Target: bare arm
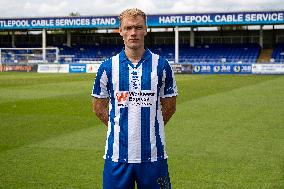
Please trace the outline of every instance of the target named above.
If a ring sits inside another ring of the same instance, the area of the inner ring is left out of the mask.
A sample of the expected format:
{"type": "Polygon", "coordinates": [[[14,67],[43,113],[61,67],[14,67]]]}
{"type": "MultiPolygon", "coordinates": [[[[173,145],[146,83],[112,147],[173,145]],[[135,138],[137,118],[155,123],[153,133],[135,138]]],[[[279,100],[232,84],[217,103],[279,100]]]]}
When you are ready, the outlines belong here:
{"type": "Polygon", "coordinates": [[[175,97],[161,98],[160,99],[162,107],[162,112],[164,124],[166,125],[167,123],[175,112],[176,110],[176,97],[174,96],[175,97]]]}
{"type": "Polygon", "coordinates": [[[108,107],[109,99],[107,98],[98,98],[94,97],[93,100],[93,112],[95,112],[95,113],[100,120],[101,120],[107,127],[109,118],[108,107]]]}

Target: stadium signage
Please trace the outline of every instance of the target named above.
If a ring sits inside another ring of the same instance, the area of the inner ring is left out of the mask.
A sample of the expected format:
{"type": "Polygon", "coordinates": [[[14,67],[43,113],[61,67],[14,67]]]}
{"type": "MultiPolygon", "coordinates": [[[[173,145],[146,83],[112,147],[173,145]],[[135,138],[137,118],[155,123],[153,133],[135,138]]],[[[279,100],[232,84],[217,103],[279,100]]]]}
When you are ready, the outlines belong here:
{"type": "Polygon", "coordinates": [[[253,64],[252,69],[252,73],[255,74],[284,74],[284,64],[253,64]]]}
{"type": "Polygon", "coordinates": [[[33,67],[32,66],[22,65],[1,65],[0,68],[0,72],[16,71],[24,71],[28,72],[32,71],[33,67]]]}
{"type": "Polygon", "coordinates": [[[118,19],[115,17],[65,17],[61,18],[40,18],[18,19],[0,19],[0,29],[28,29],[49,28],[80,28],[84,28],[103,27],[114,28],[118,27],[118,19]]]}
{"type": "Polygon", "coordinates": [[[86,64],[70,64],[69,67],[69,73],[86,73],[86,64]]]}
{"type": "MultiPolygon", "coordinates": [[[[251,74],[252,72],[252,64],[192,64],[193,67],[192,72],[194,74],[251,74]]],[[[181,73],[183,73],[182,71],[181,73]]]]}
{"type": "Polygon", "coordinates": [[[100,63],[95,63],[97,64],[87,64],[86,67],[86,73],[97,73],[100,65],[100,63]]]}
{"type": "Polygon", "coordinates": [[[159,23],[162,24],[187,24],[200,23],[198,24],[205,23],[211,24],[218,23],[233,23],[238,22],[236,23],[243,22],[250,22],[271,21],[278,21],[278,20],[282,21],[283,19],[283,13],[277,13],[279,14],[273,13],[275,14],[240,14],[212,15],[198,15],[186,16],[188,15],[182,16],[160,16],[159,19],[159,23]]]}
{"type": "Polygon", "coordinates": [[[273,12],[247,12],[225,13],[218,13],[196,14],[188,14],[166,15],[157,15],[149,16],[147,21],[149,26],[186,26],[219,25],[228,25],[241,24],[245,25],[252,24],[279,24],[284,23],[284,11],[277,11],[273,12]]]}
{"type": "MultiPolygon", "coordinates": [[[[272,11],[268,12],[240,12],[218,13],[210,13],[188,14],[178,14],[156,15],[151,15],[147,16],[147,23],[149,27],[162,27],[185,26],[209,26],[232,25],[240,24],[240,25],[263,24],[284,24],[284,11],[272,11]]],[[[22,18],[0,19],[0,30],[9,29],[36,29],[49,28],[53,29],[60,28],[119,28],[119,21],[117,16],[89,16],[87,17],[83,16],[78,17],[58,17],[36,18],[22,18]]]]}
{"type": "Polygon", "coordinates": [[[37,72],[40,73],[69,73],[69,65],[67,64],[40,64],[39,63],[37,72]]]}

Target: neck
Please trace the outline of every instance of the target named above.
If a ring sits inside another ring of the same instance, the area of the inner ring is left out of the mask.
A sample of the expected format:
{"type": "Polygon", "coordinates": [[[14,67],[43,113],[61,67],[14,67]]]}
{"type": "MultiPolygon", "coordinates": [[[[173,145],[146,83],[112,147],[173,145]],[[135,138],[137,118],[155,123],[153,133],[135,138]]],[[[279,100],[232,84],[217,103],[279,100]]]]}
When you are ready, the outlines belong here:
{"type": "Polygon", "coordinates": [[[132,49],[125,47],[125,53],[128,59],[133,63],[138,63],[139,61],[142,57],[145,51],[144,47],[139,49],[132,49]]]}

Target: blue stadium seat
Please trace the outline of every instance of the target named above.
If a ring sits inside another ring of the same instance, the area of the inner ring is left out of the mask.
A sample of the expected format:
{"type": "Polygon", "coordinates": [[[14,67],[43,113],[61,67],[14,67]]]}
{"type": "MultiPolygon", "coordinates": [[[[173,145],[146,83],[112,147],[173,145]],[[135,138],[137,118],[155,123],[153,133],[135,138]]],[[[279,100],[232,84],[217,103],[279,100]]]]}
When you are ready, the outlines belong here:
{"type": "Polygon", "coordinates": [[[284,63],[284,44],[282,43],[278,43],[280,44],[277,44],[273,50],[271,58],[273,58],[275,63],[284,63]]]}

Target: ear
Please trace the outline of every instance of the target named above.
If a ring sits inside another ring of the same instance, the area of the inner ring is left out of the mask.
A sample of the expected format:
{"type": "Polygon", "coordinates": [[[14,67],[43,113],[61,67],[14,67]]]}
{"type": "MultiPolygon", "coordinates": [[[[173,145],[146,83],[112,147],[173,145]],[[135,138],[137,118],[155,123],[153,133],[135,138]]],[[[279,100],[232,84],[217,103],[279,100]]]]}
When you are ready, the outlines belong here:
{"type": "Polygon", "coordinates": [[[147,34],[147,27],[145,27],[145,31],[144,36],[148,35],[147,34]]]}
{"type": "Polygon", "coordinates": [[[123,28],[119,27],[119,32],[120,36],[124,36],[122,34],[122,29],[123,28]]]}

